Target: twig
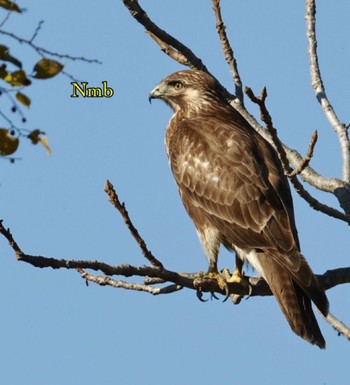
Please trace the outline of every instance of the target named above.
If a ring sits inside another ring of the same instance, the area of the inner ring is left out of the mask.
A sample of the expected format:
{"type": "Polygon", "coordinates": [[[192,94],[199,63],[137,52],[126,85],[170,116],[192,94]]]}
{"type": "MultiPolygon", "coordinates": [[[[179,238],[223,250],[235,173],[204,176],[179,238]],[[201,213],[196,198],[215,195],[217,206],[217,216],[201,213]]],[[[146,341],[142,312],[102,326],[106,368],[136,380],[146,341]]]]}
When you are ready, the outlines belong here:
{"type": "Polygon", "coordinates": [[[10,129],[15,128],[13,129],[17,129],[17,128],[14,124],[11,119],[9,119],[0,109],[0,117],[1,115],[3,119],[6,120],[10,127],[10,129]]]}
{"type": "Polygon", "coordinates": [[[13,249],[15,253],[17,258],[18,258],[18,255],[22,254],[22,252],[16,241],[14,239],[10,231],[10,229],[6,229],[3,224],[3,220],[0,220],[0,233],[7,239],[9,243],[11,248],[13,249]]]}
{"type": "Polygon", "coordinates": [[[185,56],[179,51],[175,49],[171,46],[155,35],[151,32],[150,31],[146,31],[149,36],[158,44],[161,50],[171,58],[176,61],[180,64],[190,67],[191,67],[191,64],[185,56]]]}
{"type": "Polygon", "coordinates": [[[343,335],[344,336],[349,340],[350,340],[350,328],[346,326],[343,322],[339,321],[333,314],[330,313],[326,316],[328,317],[325,317],[322,315],[327,322],[337,331],[339,335],[343,335]]]}
{"type": "Polygon", "coordinates": [[[221,13],[220,0],[212,0],[213,4],[213,9],[215,14],[216,20],[216,28],[219,35],[225,59],[229,66],[232,77],[235,84],[235,92],[236,96],[243,105],[244,102],[244,97],[242,83],[238,70],[237,60],[235,59],[233,50],[227,37],[226,31],[226,27],[223,21],[221,13]]]}
{"type": "Polygon", "coordinates": [[[88,59],[84,57],[80,57],[74,56],[67,54],[62,54],[48,50],[42,47],[40,47],[33,43],[33,36],[30,40],[17,36],[16,34],[0,29],[0,34],[8,36],[18,41],[19,43],[28,45],[34,49],[41,57],[45,54],[62,59],[68,59],[74,61],[81,61],[85,62],[90,63],[102,64],[102,62],[96,59],[88,59]]]}
{"type": "Polygon", "coordinates": [[[300,163],[297,168],[294,169],[287,177],[291,177],[295,176],[299,174],[308,166],[311,159],[313,155],[314,150],[318,137],[317,131],[314,131],[313,136],[312,134],[311,140],[309,144],[308,150],[305,156],[300,163]]]}
{"type": "Polygon", "coordinates": [[[164,268],[161,262],[156,258],[154,256],[151,252],[147,247],[145,242],[139,234],[137,230],[133,224],[128,214],[125,204],[120,202],[115,190],[112,184],[107,180],[105,186],[105,192],[108,194],[110,203],[119,211],[124,221],[133,237],[138,244],[143,254],[153,266],[163,269],[164,268]]]}
{"type": "Polygon", "coordinates": [[[306,0],[306,13],[305,17],[307,24],[308,51],[310,62],[311,83],[317,98],[329,122],[337,134],[339,140],[343,162],[343,178],[345,182],[350,183],[350,143],[346,125],[340,121],[328,99],[322,79],[318,61],[317,48],[316,31],[315,27],[316,23],[316,0],[306,0]]]}
{"type": "Polygon", "coordinates": [[[314,210],[319,211],[332,217],[343,221],[350,224],[350,215],[345,214],[338,210],[331,207],[327,205],[323,204],[313,197],[311,195],[303,186],[296,176],[291,176],[290,180],[295,190],[314,210]]]}
{"type": "Polygon", "coordinates": [[[42,19],[41,21],[39,21],[38,25],[35,30],[30,40],[29,40],[32,44],[33,42],[37,36],[44,22],[42,19]]]}
{"type": "Polygon", "coordinates": [[[4,25],[12,14],[12,11],[10,10],[8,10],[3,20],[0,24],[0,28],[4,25]]]}
{"type": "Polygon", "coordinates": [[[182,286],[174,284],[159,288],[146,285],[147,284],[131,283],[127,282],[113,279],[107,276],[96,276],[88,273],[82,268],[75,269],[81,274],[82,278],[86,280],[97,284],[101,286],[111,286],[115,288],[121,288],[129,290],[137,291],[141,291],[149,293],[153,295],[168,294],[181,290],[182,286]]]}

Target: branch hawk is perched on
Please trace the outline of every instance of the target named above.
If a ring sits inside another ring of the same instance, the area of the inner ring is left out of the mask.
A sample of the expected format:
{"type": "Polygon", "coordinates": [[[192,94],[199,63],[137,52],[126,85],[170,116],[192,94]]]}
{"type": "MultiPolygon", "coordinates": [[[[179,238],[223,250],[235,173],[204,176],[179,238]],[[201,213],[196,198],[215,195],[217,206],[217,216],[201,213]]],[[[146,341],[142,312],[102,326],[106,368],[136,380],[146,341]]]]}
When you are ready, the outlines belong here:
{"type": "Polygon", "coordinates": [[[325,343],[311,306],[311,300],[326,317],[328,313],[328,300],[300,250],[293,210],[293,205],[289,186],[277,154],[271,145],[253,129],[249,123],[227,102],[217,81],[205,72],[194,70],[184,70],[170,75],[158,84],[150,94],[150,99],[157,98],[164,100],[174,112],[166,130],[166,150],[182,201],[195,226],[202,246],[209,261],[209,274],[218,274],[217,263],[219,248],[222,243],[227,249],[236,251],[238,263],[234,275],[235,280],[242,279],[242,261],[250,264],[259,272],[269,285],[293,331],[306,340],[324,349],[325,343]]]}

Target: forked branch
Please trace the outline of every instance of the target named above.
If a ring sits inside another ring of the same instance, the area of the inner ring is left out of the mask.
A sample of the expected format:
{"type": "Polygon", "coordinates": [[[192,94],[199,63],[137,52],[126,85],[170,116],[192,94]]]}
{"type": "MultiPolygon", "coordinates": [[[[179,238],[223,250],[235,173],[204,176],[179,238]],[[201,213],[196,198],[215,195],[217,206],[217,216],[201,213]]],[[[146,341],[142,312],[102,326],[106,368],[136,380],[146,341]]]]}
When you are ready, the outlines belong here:
{"type": "Polygon", "coordinates": [[[317,50],[316,29],[316,0],[307,0],[306,5],[306,14],[305,16],[307,23],[308,52],[310,61],[310,65],[311,83],[316,95],[326,117],[336,133],[338,137],[343,161],[343,180],[348,183],[350,183],[350,142],[348,134],[348,129],[345,124],[341,122],[337,115],[326,94],[326,92],[322,78],[318,60],[317,50]]]}
{"type": "MultiPolygon", "coordinates": [[[[18,261],[26,262],[37,268],[70,269],[76,270],[85,281],[94,283],[103,286],[108,286],[130,290],[147,292],[153,295],[167,294],[175,292],[185,288],[196,290],[195,280],[201,277],[201,292],[208,292],[222,294],[226,294],[218,285],[217,281],[208,279],[203,281],[204,272],[190,273],[179,273],[167,270],[159,260],[153,256],[131,219],[124,203],[120,203],[117,193],[111,183],[107,180],[105,190],[109,197],[110,203],[117,209],[145,258],[150,262],[152,266],[133,266],[128,264],[116,265],[111,265],[95,260],[72,260],[51,258],[43,256],[35,256],[24,253],[11,233],[9,229],[4,228],[3,221],[0,221],[0,232],[8,241],[15,254],[18,261]],[[119,276],[136,279],[144,281],[131,282],[115,278],[119,276]],[[91,274],[85,270],[90,270],[102,273],[104,275],[91,274]]],[[[228,289],[233,302],[238,304],[243,296],[268,296],[272,295],[268,285],[262,278],[248,277],[250,288],[234,283],[228,283],[228,289]]],[[[350,283],[350,267],[328,271],[322,275],[317,275],[320,285],[326,290],[341,284],[350,283]]],[[[331,324],[335,329],[342,324],[342,328],[336,330],[346,336],[350,335],[350,329],[332,316],[327,321],[333,320],[331,324]]]]}

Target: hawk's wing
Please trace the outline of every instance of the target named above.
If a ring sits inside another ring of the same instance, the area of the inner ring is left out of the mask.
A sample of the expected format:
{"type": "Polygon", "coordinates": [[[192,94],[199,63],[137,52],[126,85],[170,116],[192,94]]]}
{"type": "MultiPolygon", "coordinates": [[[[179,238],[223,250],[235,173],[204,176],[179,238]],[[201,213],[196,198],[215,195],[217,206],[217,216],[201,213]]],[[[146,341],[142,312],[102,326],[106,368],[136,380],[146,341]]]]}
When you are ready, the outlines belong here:
{"type": "MultiPolygon", "coordinates": [[[[269,258],[260,258],[261,274],[266,277],[270,275],[275,263],[268,264],[272,260],[286,272],[315,303],[323,313],[328,313],[328,303],[326,297],[322,295],[316,279],[306,261],[299,251],[299,244],[294,219],[292,201],[287,180],[284,176],[277,155],[267,142],[260,137],[242,118],[230,117],[220,114],[210,114],[206,116],[171,122],[167,135],[167,149],[173,173],[186,208],[202,214],[213,227],[220,232],[220,241],[226,246],[249,250],[253,249],[264,253],[269,258]],[[171,124],[176,124],[176,130],[171,130],[171,124]]],[[[200,228],[200,223],[196,223],[196,218],[191,216],[197,228],[200,228]]],[[[278,300],[278,294],[274,293],[278,300]]]]}
{"type": "Polygon", "coordinates": [[[288,186],[281,172],[273,153],[265,142],[250,129],[244,130],[232,123],[211,117],[206,119],[198,118],[177,122],[176,133],[169,138],[168,149],[172,170],[183,198],[189,200],[192,204],[205,212],[231,242],[241,248],[276,248],[280,251],[286,253],[298,248],[298,244],[292,211],[292,203],[288,186]]]}

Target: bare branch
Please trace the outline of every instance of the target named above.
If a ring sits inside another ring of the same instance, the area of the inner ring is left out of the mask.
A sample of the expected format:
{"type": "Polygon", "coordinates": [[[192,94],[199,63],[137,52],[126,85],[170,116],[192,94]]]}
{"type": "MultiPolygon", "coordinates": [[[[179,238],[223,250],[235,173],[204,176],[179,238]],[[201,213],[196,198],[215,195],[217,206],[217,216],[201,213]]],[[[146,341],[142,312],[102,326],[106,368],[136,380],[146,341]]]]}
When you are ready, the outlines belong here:
{"type": "Polygon", "coordinates": [[[37,37],[40,30],[43,25],[44,21],[42,20],[40,21],[39,21],[38,25],[35,30],[30,40],[29,40],[32,44],[33,42],[36,38],[37,37]]]}
{"type": "Polygon", "coordinates": [[[16,241],[14,239],[10,231],[10,229],[5,229],[5,227],[3,225],[3,220],[0,220],[0,233],[7,239],[9,243],[11,248],[13,249],[15,253],[17,258],[18,258],[18,255],[22,254],[22,252],[16,241]]]}
{"type": "Polygon", "coordinates": [[[122,217],[131,234],[138,244],[143,254],[153,266],[157,267],[161,269],[164,267],[161,262],[155,258],[151,252],[147,247],[145,242],[139,234],[137,230],[133,224],[128,214],[125,204],[120,202],[112,184],[107,180],[105,187],[105,192],[108,194],[110,203],[118,210],[122,217]]]}
{"type": "MultiPolygon", "coordinates": [[[[88,270],[100,271],[107,276],[142,277],[147,279],[143,282],[146,286],[163,283],[170,282],[179,286],[194,290],[196,286],[192,283],[197,279],[203,277],[204,272],[188,273],[178,273],[166,269],[153,266],[133,266],[128,264],[112,265],[96,260],[72,260],[51,258],[43,256],[35,256],[24,253],[14,239],[9,229],[5,228],[0,220],[0,232],[9,242],[10,246],[14,251],[18,260],[39,268],[68,269],[75,269],[88,270]]],[[[267,284],[263,278],[245,276],[249,281],[251,288],[239,285],[235,283],[228,283],[229,294],[257,296],[270,296],[272,294],[267,284]]],[[[316,275],[321,286],[326,290],[330,289],[338,285],[343,284],[350,283],[350,267],[338,269],[328,270],[324,275],[316,275]]],[[[201,290],[204,292],[214,292],[220,294],[225,294],[224,290],[219,287],[216,280],[207,279],[201,281],[201,290]]],[[[100,281],[96,283],[100,284],[100,281]]]]}
{"type": "Polygon", "coordinates": [[[173,47],[166,43],[161,39],[160,38],[149,31],[147,31],[148,35],[158,44],[161,50],[171,58],[176,61],[180,64],[191,67],[191,64],[185,56],[179,51],[173,48],[173,47]]]}
{"type": "Polygon", "coordinates": [[[313,155],[314,150],[318,137],[317,131],[314,131],[309,144],[308,150],[305,156],[300,163],[298,167],[293,170],[291,174],[288,175],[288,177],[291,177],[299,174],[308,166],[311,159],[313,155]]]}
{"type": "MultiPolygon", "coordinates": [[[[175,292],[185,288],[196,290],[195,280],[199,278],[203,278],[204,272],[192,273],[178,273],[154,266],[133,266],[125,264],[114,266],[99,261],[73,260],[58,259],[41,256],[33,256],[24,253],[19,246],[8,229],[4,227],[2,221],[0,221],[0,233],[8,240],[11,247],[14,251],[18,260],[28,263],[35,267],[44,268],[50,267],[56,269],[62,268],[69,269],[74,269],[79,272],[81,276],[87,282],[91,282],[103,286],[110,286],[130,290],[147,292],[153,295],[167,294],[175,292]],[[144,277],[144,283],[128,282],[111,278],[111,276],[138,277],[144,277]],[[85,269],[100,271],[106,275],[100,276],[91,274],[85,271],[85,269]],[[160,287],[155,287],[150,285],[165,284],[169,282],[170,284],[160,287]]],[[[271,290],[264,279],[256,277],[247,277],[250,288],[234,283],[228,283],[228,290],[234,304],[238,304],[244,296],[268,296],[272,295],[271,290]]],[[[350,267],[341,269],[329,270],[324,274],[316,276],[320,285],[326,290],[341,284],[350,283],[350,267]]],[[[201,279],[201,292],[208,292],[226,295],[219,286],[217,281],[209,279],[205,280],[201,279]]],[[[329,314],[326,319],[337,331],[348,338],[350,335],[350,328],[343,323],[337,320],[333,315],[329,314]]]]}
{"type": "Polygon", "coordinates": [[[183,61],[183,57],[185,57],[188,66],[194,69],[202,70],[208,72],[206,66],[202,63],[201,59],[196,56],[191,50],[179,41],[165,31],[161,29],[149,18],[147,14],[138,3],[138,0],[123,0],[124,5],[126,6],[130,13],[132,17],[140,23],[146,30],[149,34],[160,46],[163,52],[167,53],[167,54],[171,53],[171,57],[176,60],[173,50],[178,51],[181,55],[181,59],[180,64],[184,64],[183,61]],[[166,45],[169,48],[164,49],[166,45]],[[168,49],[172,46],[172,50],[168,49]]]}
{"type": "Polygon", "coordinates": [[[329,270],[324,273],[322,277],[322,285],[325,290],[327,290],[336,286],[340,284],[349,283],[350,281],[349,279],[350,275],[350,268],[339,268],[337,269],[329,270]]]}
{"type": "Polygon", "coordinates": [[[25,44],[29,46],[35,50],[40,56],[47,55],[48,55],[62,59],[68,59],[74,61],[81,61],[89,63],[103,64],[98,60],[96,59],[90,59],[83,57],[78,57],[67,54],[62,54],[55,52],[49,50],[42,47],[40,47],[33,43],[33,41],[36,35],[34,34],[38,31],[38,27],[30,40],[20,37],[13,33],[0,29],[0,34],[11,37],[12,38],[22,44],[25,44]]]}
{"type": "Polygon", "coordinates": [[[228,39],[225,31],[226,27],[222,19],[220,3],[220,0],[213,0],[213,8],[216,18],[216,28],[219,35],[222,46],[224,57],[229,66],[231,74],[235,84],[235,92],[236,96],[243,105],[244,102],[244,98],[242,82],[238,71],[238,67],[236,59],[235,59],[233,50],[228,39]]]}
{"type": "Polygon", "coordinates": [[[12,10],[8,10],[4,18],[0,23],[0,28],[4,25],[12,14],[12,10]]]}
{"type": "Polygon", "coordinates": [[[132,283],[124,282],[126,281],[115,280],[107,276],[97,276],[90,274],[86,272],[80,268],[75,269],[81,274],[82,278],[88,281],[93,282],[101,286],[107,286],[105,285],[111,286],[115,288],[121,288],[129,290],[146,292],[155,295],[165,294],[169,294],[178,291],[182,289],[182,286],[173,284],[168,286],[159,288],[146,285],[147,284],[132,283]]]}
{"type": "Polygon", "coordinates": [[[306,13],[305,17],[307,24],[308,50],[310,61],[310,67],[312,86],[315,92],[317,98],[329,122],[337,134],[340,144],[341,152],[343,160],[343,178],[345,182],[350,183],[350,143],[346,125],[340,121],[328,99],[322,79],[318,61],[317,51],[316,28],[315,30],[316,20],[315,16],[316,14],[316,0],[306,0],[306,13]]]}
{"type": "Polygon", "coordinates": [[[349,340],[350,340],[350,328],[345,325],[345,324],[338,320],[335,316],[330,313],[325,317],[319,312],[328,323],[337,331],[339,335],[343,335],[344,336],[349,340]]]}

